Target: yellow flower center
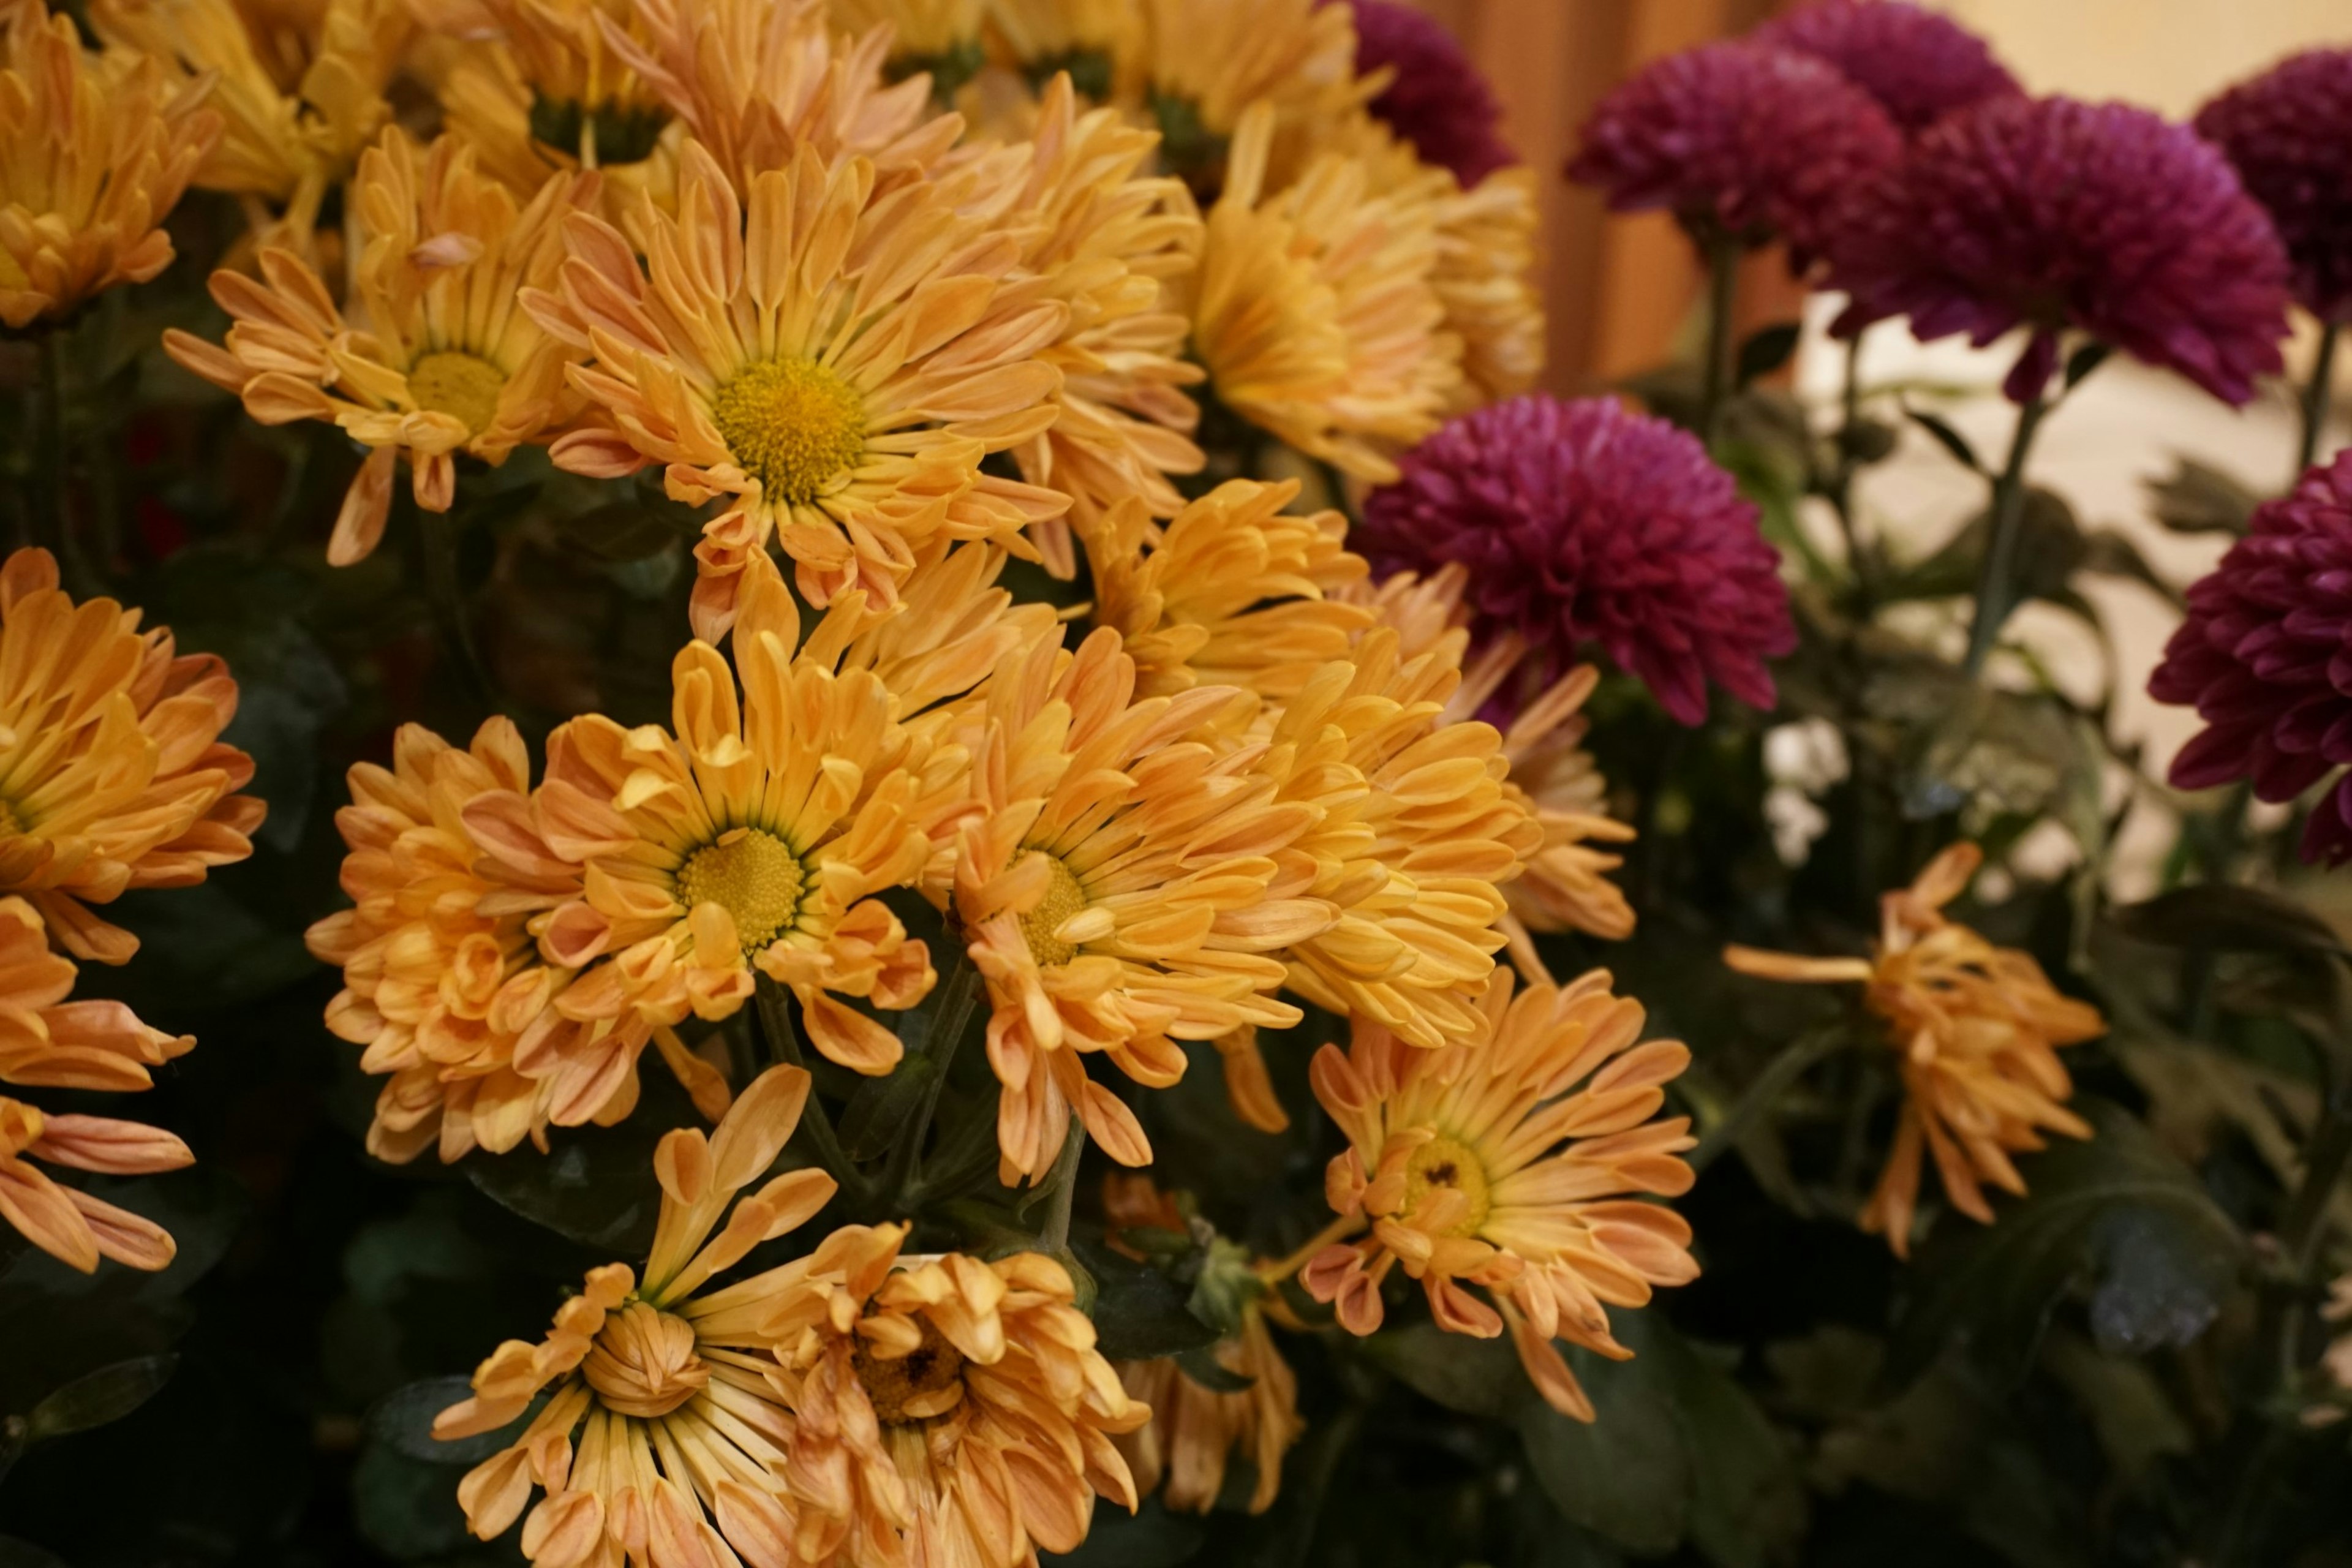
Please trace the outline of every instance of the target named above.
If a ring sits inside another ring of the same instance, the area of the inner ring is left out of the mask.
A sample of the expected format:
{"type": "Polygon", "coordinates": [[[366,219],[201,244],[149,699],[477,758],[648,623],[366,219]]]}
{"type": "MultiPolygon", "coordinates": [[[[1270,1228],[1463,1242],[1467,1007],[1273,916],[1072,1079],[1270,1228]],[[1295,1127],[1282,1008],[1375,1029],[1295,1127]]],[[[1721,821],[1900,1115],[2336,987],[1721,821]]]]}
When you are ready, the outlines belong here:
{"type": "Polygon", "coordinates": [[[1018,917],[1022,933],[1035,962],[1043,968],[1068,963],[1078,951],[1076,944],[1057,939],[1055,932],[1064,922],[1087,907],[1089,898],[1074,874],[1058,857],[1048,856],[1051,881],[1044,897],[1033,910],[1018,917]]]}
{"type": "Polygon", "coordinates": [[[420,409],[448,415],[464,424],[469,436],[478,436],[495,420],[499,397],[508,380],[506,373],[487,360],[463,351],[446,350],[427,353],[410,367],[407,377],[410,395],[420,409]]]}
{"type": "Polygon", "coordinates": [[[607,1317],[581,1367],[591,1388],[607,1408],[623,1415],[649,1419],[666,1415],[691,1398],[709,1382],[711,1368],[698,1356],[695,1331],[688,1322],[637,1300],[607,1317]]]}
{"type": "Polygon", "coordinates": [[[903,1425],[941,1415],[961,1402],[963,1357],[929,1322],[924,1321],[919,1345],[904,1357],[882,1358],[862,1338],[857,1341],[852,1354],[852,1368],[866,1391],[877,1421],[886,1426],[903,1425]]]}
{"type": "Polygon", "coordinates": [[[1485,1222],[1490,1211],[1489,1180],[1481,1161],[1468,1146],[1454,1138],[1440,1136],[1419,1147],[1409,1159],[1406,1168],[1407,1183],[1402,1212],[1409,1215],[1417,1212],[1434,1191],[1447,1188],[1460,1193],[1468,1205],[1464,1217],[1445,1233],[1463,1237],[1475,1233],[1485,1222]]]}
{"type": "Polygon", "coordinates": [[[692,855],[676,875],[676,894],[688,910],[705,902],[717,902],[731,916],[746,954],[763,949],[793,923],[806,882],[803,863],[785,842],[764,830],[739,826],[692,855]]]}
{"type": "Polygon", "coordinates": [[[738,466],[759,481],[767,497],[798,505],[813,501],[856,463],[865,448],[865,408],[856,392],[833,372],[808,360],[779,358],[748,365],[719,388],[711,402],[712,417],[738,466]]]}

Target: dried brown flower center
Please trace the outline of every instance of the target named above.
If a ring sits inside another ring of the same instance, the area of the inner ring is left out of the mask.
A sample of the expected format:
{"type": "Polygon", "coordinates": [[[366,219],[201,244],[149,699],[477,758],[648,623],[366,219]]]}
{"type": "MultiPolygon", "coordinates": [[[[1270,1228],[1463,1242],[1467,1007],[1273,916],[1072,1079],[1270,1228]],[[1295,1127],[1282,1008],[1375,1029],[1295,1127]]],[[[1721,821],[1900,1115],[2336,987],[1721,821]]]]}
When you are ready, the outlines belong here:
{"type": "Polygon", "coordinates": [[[759,481],[766,497],[796,504],[812,502],[854,466],[865,447],[865,408],[858,394],[834,372],[809,360],[780,358],[748,365],[719,388],[710,402],[713,419],[737,465],[759,481]]]}
{"type": "Polygon", "coordinates": [[[506,373],[487,360],[463,351],[445,350],[425,354],[410,367],[407,377],[410,395],[420,409],[448,415],[464,424],[469,436],[478,436],[494,422],[499,398],[508,380],[506,373]]]}
{"type": "Polygon", "coordinates": [[[1020,929],[1034,959],[1043,968],[1066,963],[1076,956],[1077,946],[1055,935],[1061,924],[1086,908],[1090,900],[1082,885],[1059,857],[1047,856],[1051,879],[1045,895],[1034,909],[1019,917],[1020,929]]]}
{"type": "Polygon", "coordinates": [[[1416,1214],[1433,1193],[1444,1188],[1459,1193],[1468,1207],[1464,1218],[1450,1227],[1447,1234],[1472,1235],[1485,1223],[1491,1207],[1489,1182],[1482,1162],[1467,1145],[1454,1138],[1440,1136],[1419,1147],[1407,1162],[1403,1213],[1416,1214]]]}
{"type": "Polygon", "coordinates": [[[733,920],[740,944],[747,954],[761,950],[793,924],[805,885],[805,874],[801,860],[782,840],[762,829],[741,827],[729,830],[717,842],[695,852],[676,875],[677,897],[689,910],[704,902],[717,902],[733,920]]]}
{"type": "Polygon", "coordinates": [[[884,1357],[861,1338],[853,1349],[852,1368],[865,1389],[877,1421],[887,1426],[909,1424],[943,1415],[961,1401],[963,1356],[926,1321],[918,1347],[902,1357],[884,1357]]]}
{"type": "Polygon", "coordinates": [[[607,1317],[582,1365],[591,1388],[608,1409],[624,1415],[649,1419],[667,1415],[698,1394],[709,1383],[712,1371],[698,1353],[696,1334],[690,1323],[642,1301],[634,1301],[607,1317]]]}

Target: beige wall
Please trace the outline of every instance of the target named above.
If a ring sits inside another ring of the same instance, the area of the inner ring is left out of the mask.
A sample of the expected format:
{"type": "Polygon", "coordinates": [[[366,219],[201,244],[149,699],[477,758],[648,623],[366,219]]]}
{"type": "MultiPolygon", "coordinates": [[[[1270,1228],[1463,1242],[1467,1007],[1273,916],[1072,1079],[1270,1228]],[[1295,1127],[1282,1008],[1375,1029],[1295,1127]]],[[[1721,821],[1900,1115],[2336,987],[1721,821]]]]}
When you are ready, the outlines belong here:
{"type": "Polygon", "coordinates": [[[2317,44],[2352,45],[2352,0],[1940,0],[1941,8],[1991,38],[1999,54],[2033,90],[2133,100],[2177,118],[2188,116],[2218,89],[2296,49],[2317,44]]]}

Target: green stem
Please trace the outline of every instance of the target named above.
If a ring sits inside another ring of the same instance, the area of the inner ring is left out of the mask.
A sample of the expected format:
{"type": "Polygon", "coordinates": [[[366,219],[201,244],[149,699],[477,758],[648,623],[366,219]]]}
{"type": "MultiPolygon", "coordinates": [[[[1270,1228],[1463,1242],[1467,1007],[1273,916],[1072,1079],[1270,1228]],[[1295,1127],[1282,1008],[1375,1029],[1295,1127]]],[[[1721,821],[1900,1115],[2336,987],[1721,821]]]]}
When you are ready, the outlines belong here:
{"type": "Polygon", "coordinates": [[[1087,1138],[1082,1121],[1073,1113],[1062,1150],[1048,1178],[1051,1187],[1047,1218],[1038,1236],[1039,1249],[1055,1255],[1066,1253],[1077,1174],[1087,1138]]]}
{"type": "Polygon", "coordinates": [[[1709,293],[1702,394],[1696,429],[1702,440],[1711,445],[1716,437],[1720,413],[1731,389],[1734,315],[1741,247],[1736,236],[1721,232],[1711,234],[1705,243],[1709,293]]]}
{"type": "Polygon", "coordinates": [[[2024,474],[2030,446],[2049,405],[2039,391],[2021,406],[2006,465],[1992,485],[1989,533],[1979,571],[1975,610],[1962,669],[1971,677],[1979,674],[2011,611],[2011,576],[2026,494],[2024,474]]]}
{"type": "Polygon", "coordinates": [[[942,1089],[959,1054],[982,988],[979,973],[951,918],[949,933],[958,951],[955,965],[941,987],[938,1006],[924,1041],[924,1055],[933,1060],[932,1074],[919,1104],[893,1147],[880,1186],[894,1212],[901,1207],[914,1177],[942,1089]]]}
{"type": "Polygon", "coordinates": [[[2296,481],[2315,459],[2320,437],[2329,415],[2334,367],[2341,329],[2340,324],[2331,321],[2324,323],[2313,371],[2300,399],[2301,430],[2295,473],[2296,481]]]}
{"type": "Polygon", "coordinates": [[[1842,422],[1836,444],[1836,458],[1828,495],[1840,525],[1848,553],[1848,566],[1853,579],[1859,608],[1865,618],[1872,613],[1875,596],[1874,571],[1853,509],[1852,489],[1857,468],[1853,444],[1861,418],[1861,357],[1864,331],[1858,331],[1847,342],[1842,399],[1842,422]]]}
{"type": "Polygon", "coordinates": [[[1807,1070],[1850,1043],[1853,1036],[1842,1024],[1813,1031],[1783,1048],[1763,1070],[1730,1110],[1706,1131],[1686,1159],[1694,1173],[1704,1171],[1714,1160],[1737,1142],[1807,1070]]]}
{"type": "Polygon", "coordinates": [[[464,523],[458,511],[435,512],[418,509],[425,583],[445,657],[461,673],[476,700],[488,711],[499,710],[495,686],[482,660],[473,636],[469,605],[459,580],[457,552],[464,523]]]}
{"type": "MultiPolygon", "coordinates": [[[[756,979],[757,1005],[761,1029],[772,1061],[808,1070],[791,1016],[789,994],[782,984],[762,973],[756,979]]],[[[866,1184],[844,1152],[829,1115],[813,1084],[798,1131],[806,1137],[819,1162],[844,1189],[862,1194],[866,1184]]]]}
{"type": "Polygon", "coordinates": [[[69,540],[68,462],[66,437],[66,347],[64,331],[52,326],[40,333],[38,353],[40,378],[35,460],[37,491],[30,522],[35,542],[48,548],[65,571],[69,540]]]}

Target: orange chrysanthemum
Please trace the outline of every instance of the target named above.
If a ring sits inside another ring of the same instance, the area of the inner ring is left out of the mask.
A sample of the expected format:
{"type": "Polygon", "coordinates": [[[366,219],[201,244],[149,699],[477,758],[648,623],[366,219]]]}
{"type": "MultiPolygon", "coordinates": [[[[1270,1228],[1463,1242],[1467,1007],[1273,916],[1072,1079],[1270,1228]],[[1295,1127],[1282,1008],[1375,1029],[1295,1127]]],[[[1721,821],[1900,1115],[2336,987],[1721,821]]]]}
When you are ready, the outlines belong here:
{"type": "Polygon", "coordinates": [[[245,860],[266,808],[259,799],[234,793],[252,778],[252,759],[217,739],[236,710],[236,688],[223,661],[212,655],[177,657],[169,630],[139,631],[140,614],[104,598],[77,605],[59,589],[56,563],[46,550],[26,548],[0,565],[0,891],[22,894],[39,910],[57,943],[77,957],[120,964],[137,952],[137,938],[102,920],[88,906],[110,902],[127,889],[178,887],[202,882],[211,868],[245,860]]]}
{"type": "Polygon", "coordinates": [[[986,19],[1000,58],[1007,58],[1032,85],[1042,88],[1056,75],[1066,71],[1079,93],[1097,102],[1107,102],[1118,93],[1138,62],[1142,38],[1140,0],[984,0],[986,19]]]}
{"type": "Polygon", "coordinates": [[[795,1440],[795,1419],[780,1397],[772,1351],[777,1321],[811,1292],[808,1258],[713,1289],[712,1278],[812,1217],[835,1194],[835,1182],[819,1170],[793,1170],[739,1198],[767,1173],[797,1124],[810,1089],[806,1071],[779,1066],[751,1083],[710,1137],[693,1128],[672,1131],[657,1145],[653,1166],[663,1194],[653,1249],[641,1277],[621,1263],[591,1270],[583,1291],[563,1304],[543,1342],[506,1342],[475,1373],[472,1396],[440,1414],[435,1436],[448,1440],[494,1431],[521,1416],[544,1389],[547,1398],[516,1442],[467,1473],[457,1491],[471,1531],[487,1541],[509,1529],[538,1488],[546,1493],[523,1525],[522,1552],[545,1568],[620,1568],[623,1563],[703,1564],[784,1563],[794,1523],[778,1476],[795,1440]]]}
{"type": "Polygon", "coordinates": [[[1881,935],[1871,958],[1811,958],[1729,946],[1724,962],[1741,973],[1780,981],[1864,984],[1864,1004],[1883,1022],[1888,1045],[1898,1052],[1906,1095],[1893,1151],[1860,1220],[1864,1230],[1885,1235],[1896,1256],[1907,1258],[1925,1151],[1932,1154],[1946,1194],[1955,1208],[1983,1224],[1995,1218],[1981,1189],[1986,1183],[2019,1195],[2027,1188],[2011,1155],[2042,1148],[2044,1131],[2088,1139],[2094,1129],[2064,1106],[2073,1084],[2055,1050],[2102,1036],[2106,1026],[2096,1007],[2059,994],[2030,954],[1999,947],[1940,912],[1969,886],[1983,858],[1977,845],[1960,842],[1936,857],[1909,887],[1883,896],[1881,935]]]}
{"type": "Polygon", "coordinates": [[[8,13],[0,44],[0,323],[20,330],[37,319],[58,320],[109,287],[154,279],[170,263],[174,250],[162,224],[221,134],[220,116],[201,106],[202,88],[168,93],[160,67],[151,61],[107,60],[82,48],[72,19],[51,15],[40,0],[21,0],[8,13]]]}
{"type": "Polygon", "coordinates": [[[1657,1287],[1696,1279],[1688,1224],[1672,1210],[1635,1194],[1677,1195],[1690,1187],[1688,1118],[1656,1119],[1666,1083],[1688,1065],[1689,1051],[1676,1041],[1638,1042],[1645,1015],[1637,1002],[1612,995],[1607,972],[1593,971],[1563,989],[1537,983],[1517,993],[1508,970],[1498,972],[1484,995],[1486,1037],[1448,1054],[1420,1051],[1360,1017],[1350,1048],[1325,1046],[1311,1067],[1316,1097],[1350,1141],[1327,1171],[1326,1191],[1341,1231],[1369,1226],[1369,1236],[1328,1246],[1307,1260],[1300,1279],[1316,1300],[1336,1303],[1339,1324],[1358,1335],[1376,1331],[1384,1315],[1380,1285],[1397,1263],[1423,1285],[1437,1324],[1446,1331],[1491,1339],[1507,1328],[1532,1382],[1554,1409],[1589,1422],[1594,1410],[1553,1341],[1560,1338],[1617,1360],[1631,1355],[1611,1334],[1606,1307],[1641,1308],[1657,1287]]]}
{"type": "Polygon", "coordinates": [[[1255,711],[1255,700],[1234,689],[1199,687],[1168,697],[1137,698],[1133,663],[1107,627],[1069,654],[1053,638],[1001,669],[985,689],[984,726],[973,760],[973,813],[961,826],[953,901],[991,1000],[988,1053],[1002,1087],[998,1121],[1002,1179],[1044,1176],[1060,1151],[1073,1113],[1112,1158],[1131,1167],[1150,1162],[1150,1146],[1129,1107],[1087,1076],[1084,1056],[1101,1053],[1139,1083],[1161,1088],[1180,1079],[1186,1061],[1176,1041],[1213,1039],[1248,1023],[1286,1026],[1300,1014],[1271,994],[1285,978],[1280,952],[1320,930],[1329,917],[1319,902],[1269,895],[1280,858],[1315,819],[1314,806],[1274,802],[1274,780],[1257,769],[1258,751],[1228,744],[1255,711]]]}
{"type": "Polygon", "coordinates": [[[536,796],[541,830],[556,853],[583,868],[583,889],[548,918],[540,946],[550,962],[582,972],[554,1005],[620,1051],[688,1016],[724,1018],[752,996],[757,971],[793,991],[814,1045],[830,1059],[867,1074],[887,1073],[901,1055],[897,1036],[840,998],[857,997],[883,1009],[907,1009],[927,994],[935,978],[927,949],[874,894],[919,882],[947,815],[961,806],[962,752],[897,721],[903,699],[844,634],[865,620],[861,595],[845,595],[801,648],[799,614],[772,572],[751,572],[733,643],[735,668],[706,642],[690,642],[673,662],[673,733],[650,725],[630,731],[598,714],[570,721],[551,737],[546,779],[536,796]]]}
{"type": "MultiPolygon", "coordinates": [[[[58,1182],[29,1161],[107,1174],[143,1173],[182,1168],[193,1161],[185,1143],[169,1133],[132,1122],[84,1115],[51,1115],[16,1099],[0,1097],[0,1218],[45,1251],[83,1272],[93,1271],[101,1257],[145,1270],[161,1269],[175,1256],[172,1237],[149,1221],[58,1182]]],[[[72,963],[50,951],[41,917],[24,899],[0,897],[0,1084],[26,1089],[126,1092],[152,1088],[151,1069],[194,1048],[193,1038],[165,1035],[144,1025],[126,1005],[110,1001],[68,1001],[78,973],[72,963]]]]}
{"type": "Polygon", "coordinates": [[[841,1568],[1021,1568],[1043,1551],[1071,1552],[1087,1538],[1097,1496],[1133,1510],[1139,1500],[1127,1465],[1112,1440],[1150,1418],[1095,1347],[1095,1327],[1076,1307],[1070,1274],[1051,1258],[1027,1251],[987,1262],[964,1255],[902,1258],[906,1226],[844,1228],[802,1262],[821,1287],[777,1320],[777,1394],[794,1419],[789,1458],[780,1469],[797,1514],[798,1531],[772,1560],[841,1568]]]}
{"type": "Polygon", "coordinates": [[[982,458],[1032,437],[1051,422],[1058,372],[1038,355],[1062,331],[1068,307],[1003,287],[1018,259],[1018,240],[969,211],[989,193],[919,183],[877,187],[875,164],[862,157],[824,158],[804,142],[787,166],[752,174],[746,204],[709,153],[691,141],[683,149],[679,215],[642,212],[644,267],[632,243],[598,217],[574,216],[561,301],[532,289],[523,296],[540,320],[595,359],[570,374],[611,425],[566,436],[553,448],[560,467],[615,478],[663,462],[674,498],[726,502],[697,549],[696,626],[707,639],[724,635],[747,563],[774,538],[795,562],[800,590],[820,605],[854,586],[887,608],[922,547],[936,537],[1017,539],[1024,527],[1067,509],[1065,497],[980,471],[982,458]]]}
{"type": "Polygon", "coordinates": [[[251,416],[268,425],[310,419],[332,422],[370,450],[338,513],[327,555],[333,564],[350,564],[373,551],[387,522],[396,458],[407,457],[416,504],[436,512],[452,506],[458,453],[501,465],[518,445],[549,440],[579,403],[563,381],[571,352],[517,306],[519,289],[551,283],[562,260],[562,220],[594,200],[594,180],[554,175],[522,206],[503,184],[477,171],[469,147],[445,136],[425,155],[396,125],[362,158],[352,197],[360,249],[346,310],[310,267],[289,250],[264,249],[259,280],[226,268],[213,274],[211,292],[235,321],[222,348],[174,328],[164,333],[164,347],[181,365],[240,396],[251,416]]]}
{"type": "Polygon", "coordinates": [[[1148,31],[1141,54],[1148,75],[1147,100],[1165,139],[1163,157],[1197,189],[1211,192],[1235,176],[1223,172],[1228,143],[1240,143],[1247,111],[1263,104],[1271,129],[1314,123],[1342,111],[1361,96],[1354,73],[1356,41],[1351,7],[1312,0],[1142,0],[1148,31]]]}
{"type": "Polygon", "coordinates": [[[1218,1366],[1249,1384],[1238,1390],[1213,1389],[1192,1380],[1172,1358],[1123,1364],[1120,1374],[1129,1394],[1152,1408],[1152,1420],[1119,1442],[1140,1494],[1158,1492],[1168,1509],[1208,1514],[1222,1495],[1231,1458],[1236,1451],[1251,1463],[1255,1479],[1247,1508],[1252,1514],[1265,1513],[1279,1494],[1283,1457],[1306,1429],[1297,1409],[1297,1377],[1274,1343],[1262,1311],[1247,1310],[1238,1332],[1217,1342],[1210,1351],[1218,1366]]]}
{"type": "Polygon", "coordinates": [[[1294,447],[1369,482],[1386,483],[1397,478],[1393,456],[1429,435],[1461,392],[1461,342],[1444,328],[1444,307],[1430,282],[1436,259],[1435,213],[1418,184],[1384,188],[1370,163],[1336,152],[1318,155],[1296,182],[1277,192],[1267,184],[1273,113],[1263,104],[1245,112],[1234,139],[1228,183],[1207,216],[1198,268],[1171,281],[1172,300],[1191,321],[1193,347],[1223,405],[1294,447]]]}

